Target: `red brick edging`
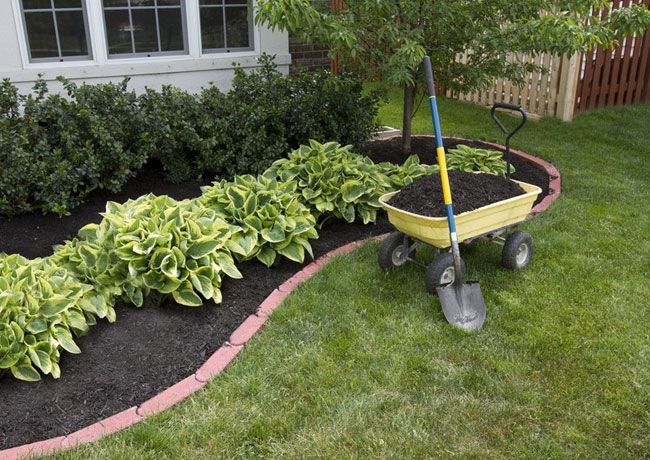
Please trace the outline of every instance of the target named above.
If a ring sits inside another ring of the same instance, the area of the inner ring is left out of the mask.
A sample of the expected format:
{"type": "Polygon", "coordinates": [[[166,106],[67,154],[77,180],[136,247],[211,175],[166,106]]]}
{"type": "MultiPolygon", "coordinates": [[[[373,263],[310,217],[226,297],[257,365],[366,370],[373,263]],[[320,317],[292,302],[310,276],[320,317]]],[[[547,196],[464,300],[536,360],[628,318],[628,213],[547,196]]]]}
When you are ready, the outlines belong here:
{"type": "MultiPolygon", "coordinates": [[[[93,442],[103,437],[131,426],[149,416],[159,413],[185,399],[206,385],[208,381],[224,370],[243,348],[246,343],[263,327],[268,317],[297,286],[310,278],[323,267],[328,260],[337,255],[347,253],[364,244],[366,240],[360,240],[345,245],[331,251],[304,267],[272,292],[260,305],[256,313],[248,317],[230,336],[230,340],[221,347],[193,374],[136,407],[132,407],[68,435],[15,447],[0,451],[0,460],[13,460],[33,456],[49,454],[82,444],[93,442]]],[[[549,195],[532,208],[532,213],[537,214],[547,209],[561,194],[560,172],[551,164],[539,158],[512,148],[511,153],[532,163],[537,167],[547,172],[549,176],[549,195]]],[[[485,141],[480,141],[497,148],[506,148],[501,145],[485,141]]],[[[378,240],[385,238],[388,233],[374,238],[378,240]]]]}
{"type": "MultiPolygon", "coordinates": [[[[159,413],[183,400],[206,385],[208,381],[224,370],[243,348],[246,343],[263,327],[268,317],[299,284],[310,278],[324,266],[335,255],[347,253],[364,244],[366,240],[360,240],[345,245],[331,251],[304,267],[272,292],[259,306],[256,313],[248,317],[231,335],[229,340],[221,347],[193,374],[136,407],[132,407],[68,435],[15,447],[0,451],[0,460],[13,460],[22,458],[49,454],[82,444],[93,442],[103,437],[131,426],[149,416],[159,413]]],[[[385,238],[386,234],[373,238],[378,240],[385,238]]]]}

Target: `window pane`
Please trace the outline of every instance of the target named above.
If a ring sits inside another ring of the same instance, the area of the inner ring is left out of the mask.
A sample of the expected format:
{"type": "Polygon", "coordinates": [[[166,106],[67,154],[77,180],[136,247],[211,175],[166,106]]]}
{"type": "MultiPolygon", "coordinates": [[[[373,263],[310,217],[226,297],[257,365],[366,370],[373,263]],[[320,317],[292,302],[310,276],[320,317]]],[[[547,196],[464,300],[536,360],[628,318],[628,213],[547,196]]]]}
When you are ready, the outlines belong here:
{"type": "Polygon", "coordinates": [[[85,26],[83,14],[81,11],[57,11],[56,16],[58,30],[62,56],[82,56],[88,54],[86,39],[85,26]]]}
{"type": "Polygon", "coordinates": [[[222,7],[214,7],[212,8],[201,8],[201,29],[202,45],[203,49],[209,49],[224,48],[225,46],[224,40],[223,19],[222,7]]]}
{"type": "Polygon", "coordinates": [[[180,6],[180,0],[158,0],[157,3],[158,6],[168,6],[172,5],[176,6],[180,6]]]}
{"type": "Polygon", "coordinates": [[[50,0],[23,0],[23,7],[25,10],[32,9],[49,9],[51,8],[51,4],[50,0]]]}
{"type": "Polygon", "coordinates": [[[81,2],[81,0],[54,0],[54,3],[55,7],[60,8],[80,8],[82,7],[81,2]]]}
{"type": "Polygon", "coordinates": [[[228,48],[246,48],[250,46],[249,41],[249,32],[248,9],[247,7],[228,7],[226,10],[226,22],[227,42],[228,48]]]}
{"type": "Polygon", "coordinates": [[[128,6],[128,0],[103,0],[104,6],[105,7],[113,7],[128,6]]]}
{"type": "Polygon", "coordinates": [[[105,12],[105,18],[108,42],[108,50],[109,54],[115,54],[132,53],[131,31],[132,29],[130,25],[128,12],[119,10],[115,11],[110,10],[105,12]]]}
{"type": "Polygon", "coordinates": [[[156,52],[159,51],[156,24],[155,11],[151,9],[140,10],[136,9],[131,12],[132,16],[135,47],[135,52],[142,53],[156,52]]]}
{"type": "Polygon", "coordinates": [[[247,1],[245,0],[225,0],[225,4],[228,5],[234,5],[247,6],[247,1]]]}
{"type": "Polygon", "coordinates": [[[46,12],[37,12],[29,13],[25,12],[25,18],[28,40],[32,58],[42,58],[59,57],[52,13],[46,12]]]}
{"type": "Polygon", "coordinates": [[[223,4],[223,0],[200,0],[200,5],[221,5],[223,4]]]}
{"type": "Polygon", "coordinates": [[[160,32],[161,51],[175,51],[184,50],[184,44],[182,22],[182,15],[180,9],[158,9],[159,28],[160,32]]]}
{"type": "Polygon", "coordinates": [[[153,6],[155,5],[154,0],[131,0],[131,5],[132,7],[145,6],[153,6]]]}

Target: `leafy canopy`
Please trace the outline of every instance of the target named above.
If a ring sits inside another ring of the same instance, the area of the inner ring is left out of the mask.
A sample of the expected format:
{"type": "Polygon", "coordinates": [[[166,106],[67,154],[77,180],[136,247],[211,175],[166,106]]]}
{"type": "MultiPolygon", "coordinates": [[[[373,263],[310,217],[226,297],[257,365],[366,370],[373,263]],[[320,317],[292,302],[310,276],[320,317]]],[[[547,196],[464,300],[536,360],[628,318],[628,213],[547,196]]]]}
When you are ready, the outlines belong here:
{"type": "Polygon", "coordinates": [[[600,45],[611,47],[617,44],[617,39],[632,33],[642,33],[650,22],[650,11],[641,4],[619,9],[603,18],[591,12],[607,11],[611,3],[607,0],[530,0],[526,1],[494,0],[345,0],[345,7],[333,10],[318,7],[309,0],[258,0],[256,23],[266,23],[273,28],[287,29],[304,41],[330,45],[333,53],[340,55],[342,66],[363,76],[380,79],[387,83],[414,86],[418,80],[417,73],[423,56],[428,54],[431,58],[437,80],[448,88],[456,90],[477,89],[492,82],[495,77],[504,77],[520,83],[531,65],[506,61],[506,53],[534,53],[571,54],[588,50],[600,45]],[[469,56],[466,63],[455,62],[457,54],[466,52],[469,56]]]}

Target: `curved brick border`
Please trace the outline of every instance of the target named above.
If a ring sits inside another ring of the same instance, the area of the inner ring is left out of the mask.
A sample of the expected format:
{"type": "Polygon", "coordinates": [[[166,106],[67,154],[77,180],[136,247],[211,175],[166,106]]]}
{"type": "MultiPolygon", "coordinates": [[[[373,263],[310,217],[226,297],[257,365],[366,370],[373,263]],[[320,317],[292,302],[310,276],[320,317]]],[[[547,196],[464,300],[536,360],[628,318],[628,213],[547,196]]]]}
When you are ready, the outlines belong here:
{"type": "MultiPolygon", "coordinates": [[[[311,277],[317,272],[334,256],[347,253],[364,244],[366,240],[359,240],[333,250],[304,267],[272,292],[260,305],[255,314],[249,316],[230,336],[230,340],[217,350],[196,372],[138,406],[133,407],[67,435],[7,449],[0,452],[0,460],[13,460],[33,456],[49,454],[82,444],[89,443],[131,426],[147,417],[163,411],[188,397],[201,388],[211,379],[224,370],[243,348],[246,343],[263,327],[268,317],[297,286],[311,277]]],[[[513,154],[532,163],[537,167],[547,172],[549,176],[549,194],[531,210],[536,215],[548,208],[561,194],[560,172],[551,164],[539,158],[515,149],[510,149],[513,154]]],[[[480,141],[497,148],[504,149],[504,146],[486,141],[480,141]]],[[[379,240],[384,238],[389,234],[384,234],[372,239],[379,240]]],[[[466,139],[453,137],[449,139],[462,140],[466,139]]],[[[434,137],[429,134],[419,137],[434,137]]],[[[396,135],[381,140],[389,140],[396,135]]]]}
{"type": "MultiPolygon", "coordinates": [[[[272,292],[259,306],[256,312],[245,319],[231,335],[228,341],[215,352],[196,372],[138,406],[133,407],[67,435],[16,447],[0,451],[0,460],[13,460],[22,458],[49,454],[82,444],[89,443],[131,426],[147,417],[160,412],[178,403],[206,385],[208,381],[224,370],[243,348],[246,343],[263,327],[268,317],[297,286],[311,277],[317,272],[334,256],[350,252],[366,242],[368,240],[360,240],[345,245],[331,251],[304,267],[272,292]]],[[[371,239],[380,240],[389,234],[384,234],[371,239]]]]}
{"type": "MultiPolygon", "coordinates": [[[[559,170],[552,164],[540,158],[516,149],[510,148],[512,154],[522,159],[531,163],[537,168],[546,172],[549,177],[549,193],[543,200],[532,208],[532,214],[538,214],[545,210],[555,201],[559,198],[561,191],[561,178],[559,170]]],[[[477,139],[472,141],[481,142],[492,147],[505,150],[505,146],[491,142],[477,139]]],[[[373,140],[377,142],[387,141],[396,137],[400,137],[401,134],[373,140]]],[[[473,140],[450,136],[444,139],[452,139],[455,141],[471,141],[473,140]]],[[[413,137],[434,138],[434,135],[417,135],[413,137]]]]}

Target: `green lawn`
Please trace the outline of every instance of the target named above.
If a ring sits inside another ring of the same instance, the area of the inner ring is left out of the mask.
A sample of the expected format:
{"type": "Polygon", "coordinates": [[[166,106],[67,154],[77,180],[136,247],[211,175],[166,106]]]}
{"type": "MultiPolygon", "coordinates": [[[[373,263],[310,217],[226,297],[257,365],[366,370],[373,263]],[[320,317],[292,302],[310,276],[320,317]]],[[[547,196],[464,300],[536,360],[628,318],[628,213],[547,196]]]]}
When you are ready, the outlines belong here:
{"type": "MultiPolygon", "coordinates": [[[[425,293],[423,271],[411,265],[384,275],[376,264],[378,244],[371,243],[349,255],[339,257],[284,302],[262,331],[220,377],[187,401],[124,432],[80,449],[60,454],[60,458],[253,458],[257,457],[330,458],[406,457],[533,458],[642,458],[650,452],[650,105],[585,113],[569,124],[550,119],[530,123],[516,138],[513,145],[552,161],[562,172],[562,197],[546,212],[524,226],[536,240],[536,256],[526,271],[509,272],[499,268],[499,248],[483,242],[464,254],[472,278],[480,279],[489,314],[482,331],[467,335],[446,324],[437,300],[425,293]]],[[[501,141],[499,133],[484,109],[443,99],[440,104],[444,134],[501,141]]],[[[381,110],[381,122],[399,126],[399,96],[392,93],[392,103],[381,110]]],[[[414,122],[415,132],[430,133],[428,107],[424,105],[414,122]]]]}

